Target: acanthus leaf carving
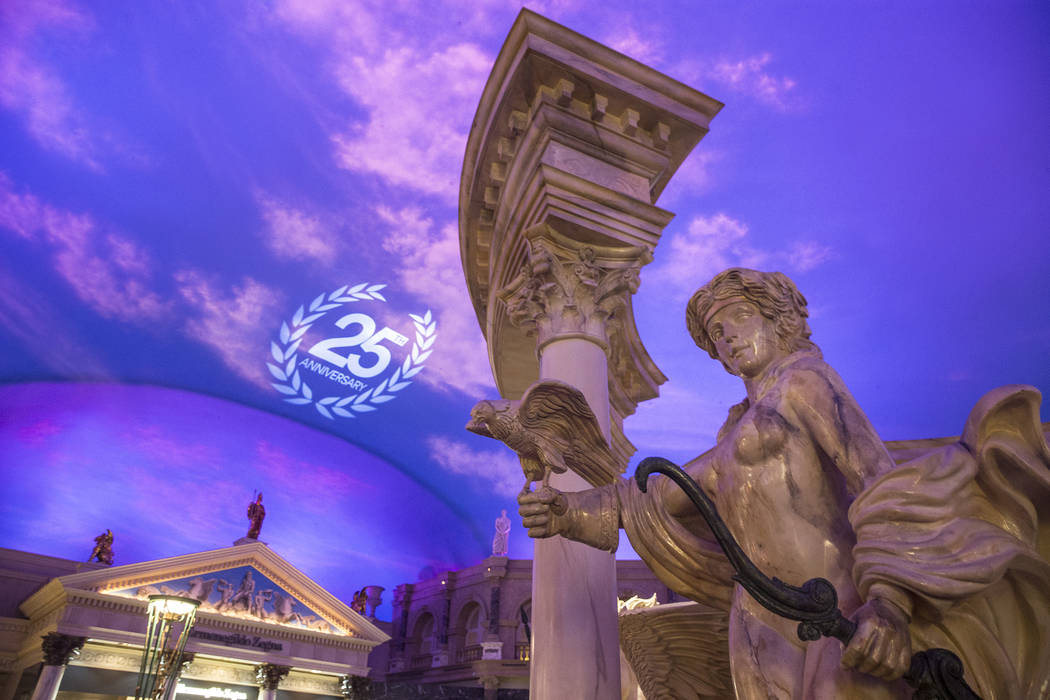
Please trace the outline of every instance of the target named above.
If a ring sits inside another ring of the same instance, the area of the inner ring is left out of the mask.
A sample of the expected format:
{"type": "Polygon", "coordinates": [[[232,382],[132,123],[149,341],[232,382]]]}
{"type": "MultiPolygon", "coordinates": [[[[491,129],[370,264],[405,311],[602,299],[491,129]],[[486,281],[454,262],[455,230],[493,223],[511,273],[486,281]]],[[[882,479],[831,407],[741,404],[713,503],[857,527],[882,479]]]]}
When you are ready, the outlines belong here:
{"type": "Polygon", "coordinates": [[[639,288],[639,269],[651,259],[651,253],[645,248],[621,248],[603,252],[613,252],[615,256],[601,255],[595,246],[566,246],[555,241],[548,227],[542,226],[528,238],[526,260],[513,280],[499,291],[499,297],[505,302],[510,322],[537,338],[538,348],[560,337],[582,336],[593,340],[605,348],[609,346],[611,325],[631,294],[639,288]]]}

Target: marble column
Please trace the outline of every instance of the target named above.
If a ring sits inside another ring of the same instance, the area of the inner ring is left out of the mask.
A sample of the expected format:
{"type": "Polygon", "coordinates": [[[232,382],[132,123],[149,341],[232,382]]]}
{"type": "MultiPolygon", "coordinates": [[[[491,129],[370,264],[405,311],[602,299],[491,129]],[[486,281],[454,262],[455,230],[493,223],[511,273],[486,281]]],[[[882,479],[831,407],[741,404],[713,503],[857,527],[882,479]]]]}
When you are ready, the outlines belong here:
{"type": "MultiPolygon", "coordinates": [[[[611,332],[619,313],[628,308],[628,298],[638,287],[638,269],[652,258],[647,249],[582,245],[542,224],[526,233],[529,245],[526,261],[512,283],[498,292],[507,307],[511,322],[535,338],[541,380],[559,380],[573,385],[583,393],[607,441],[611,437],[608,356],[611,332]]],[[[529,689],[535,698],[619,698],[619,657],[614,554],[558,537],[535,541],[532,586],[532,642],[529,689]]],[[[592,487],[581,475],[569,471],[551,476],[550,485],[567,493],[592,487]]]]}
{"type": "Polygon", "coordinates": [[[268,663],[264,663],[255,667],[256,681],[260,687],[259,700],[276,700],[277,694],[277,690],[281,681],[287,676],[292,667],[268,663]]]}
{"type": "Polygon", "coordinates": [[[66,635],[55,632],[51,632],[42,636],[43,666],[32,695],[31,700],[54,700],[57,696],[67,663],[78,656],[86,640],[86,638],[66,635]]]}
{"type": "MultiPolygon", "coordinates": [[[[538,380],[561,380],[580,389],[595,415],[621,473],[634,449],[623,433],[623,421],[641,401],[652,399],[665,379],[644,348],[634,323],[630,297],[638,283],[638,269],[648,261],[673,214],[656,206],[656,200],[687,155],[704,136],[721,103],[539,15],[524,9],[513,24],[483,91],[466,148],[459,200],[460,248],[468,292],[486,339],[493,373],[501,398],[518,399],[538,380]]],[[[620,700],[614,555],[553,537],[535,543],[530,696],[536,700],[620,700]]],[[[619,479],[612,468],[607,475],[564,473],[549,482],[562,491],[574,491],[619,479]]]]}

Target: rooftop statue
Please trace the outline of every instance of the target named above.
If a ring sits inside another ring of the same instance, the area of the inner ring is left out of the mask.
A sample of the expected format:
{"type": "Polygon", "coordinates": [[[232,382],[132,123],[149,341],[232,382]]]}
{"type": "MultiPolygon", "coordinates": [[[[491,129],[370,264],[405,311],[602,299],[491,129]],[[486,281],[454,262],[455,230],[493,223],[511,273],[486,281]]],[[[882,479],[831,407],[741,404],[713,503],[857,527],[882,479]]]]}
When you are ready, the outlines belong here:
{"type": "Polygon", "coordinates": [[[735,268],[723,272],[697,291],[687,305],[687,326],[697,345],[743,381],[747,398],[731,408],[714,447],[685,466],[686,472],[711,500],[748,557],[766,574],[796,586],[819,575],[837,588],[840,608],[858,627],[845,648],[835,639],[800,642],[794,622],[771,613],[732,581],[733,571],[707,525],[684,494],[668,478],[653,479],[645,494],[631,480],[574,493],[562,493],[548,486],[519,495],[520,512],[530,537],[561,536],[613,551],[622,526],[638,554],[669,587],[691,599],[729,611],[729,646],[737,698],[906,698],[912,693],[902,680],[913,651],[941,647],[961,657],[967,682],[983,699],[1047,697],[1050,680],[1050,450],[1039,422],[1039,392],[1028,386],[1004,386],[984,396],[973,409],[959,442],[938,446],[897,465],[842,380],[810,339],[805,298],[785,275],[735,268]]]}
{"type": "Polygon", "coordinates": [[[250,528],[246,535],[247,538],[258,539],[266,513],[265,508],[262,504],[262,498],[263,494],[260,491],[254,501],[250,502],[247,511],[247,517],[250,522],[250,528]]]}
{"type": "Polygon", "coordinates": [[[511,528],[511,521],[507,514],[505,509],[503,509],[500,516],[495,521],[495,532],[493,540],[492,551],[493,556],[507,556],[508,550],[508,542],[509,532],[511,528]]]}
{"type": "Polygon", "coordinates": [[[113,565],[114,555],[112,550],[113,538],[112,530],[108,530],[94,538],[95,545],[87,560],[88,562],[95,561],[109,565],[113,565]]]}

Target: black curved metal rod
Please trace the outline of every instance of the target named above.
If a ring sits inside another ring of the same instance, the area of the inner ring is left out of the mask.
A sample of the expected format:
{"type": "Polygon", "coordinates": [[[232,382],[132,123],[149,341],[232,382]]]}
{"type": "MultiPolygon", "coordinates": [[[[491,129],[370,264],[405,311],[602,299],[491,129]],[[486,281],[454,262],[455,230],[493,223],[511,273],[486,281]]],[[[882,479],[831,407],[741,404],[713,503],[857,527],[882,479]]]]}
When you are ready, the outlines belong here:
{"type": "MultiPolygon", "coordinates": [[[[814,641],[823,636],[835,638],[847,645],[857,628],[857,624],[846,618],[837,607],[837,594],[832,584],[824,578],[812,578],[799,587],[787,584],[774,577],[770,579],[751,561],[731,533],[712,502],[693,479],[679,466],[662,457],[648,457],[639,464],[635,474],[636,483],[643,493],[647,491],[648,478],[653,473],[661,473],[676,483],[699,511],[735,570],[733,579],[766,608],[780,616],[799,621],[798,636],[804,641],[814,641]]],[[[929,649],[913,655],[908,673],[903,677],[915,690],[912,700],[982,700],[963,680],[962,661],[947,649],[929,649]]]]}

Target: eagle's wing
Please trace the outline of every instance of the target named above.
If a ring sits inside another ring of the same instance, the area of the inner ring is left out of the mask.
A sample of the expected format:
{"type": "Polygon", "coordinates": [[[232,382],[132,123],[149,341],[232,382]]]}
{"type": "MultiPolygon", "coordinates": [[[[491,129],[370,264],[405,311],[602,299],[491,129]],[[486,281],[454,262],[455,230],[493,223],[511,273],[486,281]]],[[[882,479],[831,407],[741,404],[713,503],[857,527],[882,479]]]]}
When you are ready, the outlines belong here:
{"type": "Polygon", "coordinates": [[[730,673],[728,643],[728,613],[685,601],[621,613],[619,620],[621,649],[634,671],[645,697],[654,700],[695,700],[699,698],[733,698],[734,692],[730,673]]]}
{"type": "Polygon", "coordinates": [[[524,394],[518,408],[518,417],[521,425],[538,437],[547,453],[559,453],[565,464],[593,485],[608,484],[610,480],[623,472],[626,466],[615,458],[584,395],[576,388],[566,383],[553,380],[542,380],[529,387],[524,394]]]}

